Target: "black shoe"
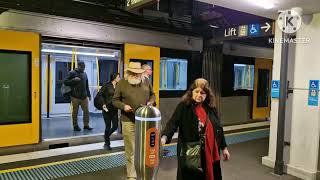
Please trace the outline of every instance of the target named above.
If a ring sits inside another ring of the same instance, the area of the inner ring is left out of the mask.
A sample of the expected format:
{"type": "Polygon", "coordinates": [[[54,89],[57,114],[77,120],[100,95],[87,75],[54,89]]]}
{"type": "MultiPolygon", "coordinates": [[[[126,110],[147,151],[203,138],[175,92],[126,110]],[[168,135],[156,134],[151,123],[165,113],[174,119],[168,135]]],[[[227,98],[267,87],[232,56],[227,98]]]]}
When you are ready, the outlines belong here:
{"type": "Polygon", "coordinates": [[[112,150],[111,146],[107,144],[104,144],[104,148],[108,150],[112,150]]]}
{"type": "Polygon", "coordinates": [[[81,131],[81,128],[79,126],[75,126],[74,129],[74,131],[81,131]]]}
{"type": "Polygon", "coordinates": [[[83,130],[84,129],[89,130],[93,130],[94,128],[89,127],[91,126],[84,126],[83,130]]]}

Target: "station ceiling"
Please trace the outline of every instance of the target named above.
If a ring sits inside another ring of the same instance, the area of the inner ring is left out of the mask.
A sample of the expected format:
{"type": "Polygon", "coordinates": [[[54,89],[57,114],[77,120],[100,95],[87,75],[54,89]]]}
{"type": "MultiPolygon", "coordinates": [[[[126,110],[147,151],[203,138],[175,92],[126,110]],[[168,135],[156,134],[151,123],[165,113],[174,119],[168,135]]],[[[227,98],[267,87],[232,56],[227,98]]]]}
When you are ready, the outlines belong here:
{"type": "Polygon", "coordinates": [[[320,0],[197,0],[199,1],[211,4],[228,8],[248,13],[273,19],[276,19],[278,15],[277,11],[282,10],[284,10],[289,9],[293,7],[300,7],[303,9],[303,13],[306,14],[310,14],[319,13],[320,11],[320,0]]]}
{"type": "MultiPolygon", "coordinates": [[[[278,9],[287,9],[288,7],[299,6],[305,8],[305,13],[320,12],[320,0],[228,0],[160,0],[160,11],[157,11],[155,3],[135,9],[134,11],[127,11],[126,6],[126,0],[65,0],[61,1],[53,0],[30,0],[26,1],[22,0],[0,0],[0,15],[2,10],[11,9],[41,13],[59,16],[75,18],[94,21],[121,25],[162,31],[195,36],[201,36],[205,39],[213,38],[213,33],[217,28],[221,28],[252,23],[266,22],[276,18],[278,9]],[[252,2],[261,2],[264,1],[277,1],[274,7],[269,9],[252,4],[252,2]]],[[[260,44],[264,44],[265,40],[262,37],[261,40],[257,39],[254,41],[264,41],[260,44]]]]}

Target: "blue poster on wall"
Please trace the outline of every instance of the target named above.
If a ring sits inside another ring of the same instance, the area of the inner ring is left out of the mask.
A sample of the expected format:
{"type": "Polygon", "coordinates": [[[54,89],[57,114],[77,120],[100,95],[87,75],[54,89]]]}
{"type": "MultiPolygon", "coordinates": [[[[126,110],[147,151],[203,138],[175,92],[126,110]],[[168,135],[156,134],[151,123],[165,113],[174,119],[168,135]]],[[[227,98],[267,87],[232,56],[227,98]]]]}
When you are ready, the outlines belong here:
{"type": "Polygon", "coordinates": [[[319,80],[310,80],[309,85],[308,101],[308,105],[311,106],[318,106],[318,102],[319,90],[319,80]]]}
{"type": "Polygon", "coordinates": [[[280,96],[280,81],[278,80],[272,80],[271,87],[272,85],[271,90],[271,97],[274,98],[279,98],[280,96]]]}

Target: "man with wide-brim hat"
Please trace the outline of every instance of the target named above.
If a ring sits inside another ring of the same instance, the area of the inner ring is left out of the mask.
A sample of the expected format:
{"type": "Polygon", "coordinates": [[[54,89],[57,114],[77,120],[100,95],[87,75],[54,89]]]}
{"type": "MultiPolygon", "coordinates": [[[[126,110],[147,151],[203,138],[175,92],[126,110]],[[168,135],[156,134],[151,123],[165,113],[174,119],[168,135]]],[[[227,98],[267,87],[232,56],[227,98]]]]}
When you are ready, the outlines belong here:
{"type": "Polygon", "coordinates": [[[144,77],[142,74],[146,71],[141,68],[141,63],[137,62],[130,62],[124,73],[124,79],[120,80],[115,89],[115,92],[113,98],[113,104],[116,108],[121,109],[122,132],[123,136],[125,149],[125,153],[127,160],[127,180],[132,179],[136,179],[136,173],[134,165],[134,156],[135,134],[135,111],[143,105],[149,105],[155,103],[155,96],[151,85],[148,81],[144,81],[144,77]]]}

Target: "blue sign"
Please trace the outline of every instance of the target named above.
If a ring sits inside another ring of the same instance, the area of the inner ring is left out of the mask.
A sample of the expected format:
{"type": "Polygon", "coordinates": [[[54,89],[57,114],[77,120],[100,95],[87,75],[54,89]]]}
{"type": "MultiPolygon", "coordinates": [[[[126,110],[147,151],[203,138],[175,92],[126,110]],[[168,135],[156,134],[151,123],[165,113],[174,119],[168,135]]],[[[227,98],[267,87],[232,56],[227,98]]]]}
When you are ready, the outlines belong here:
{"type": "Polygon", "coordinates": [[[249,36],[258,36],[260,33],[260,24],[249,24],[248,32],[249,36]]]}
{"type": "Polygon", "coordinates": [[[278,80],[272,80],[271,89],[271,97],[274,98],[279,98],[280,96],[280,81],[278,80]]]}
{"type": "Polygon", "coordinates": [[[311,106],[318,106],[319,89],[319,80],[310,80],[309,85],[308,101],[308,105],[311,106]]]}

